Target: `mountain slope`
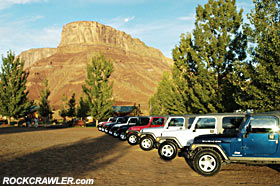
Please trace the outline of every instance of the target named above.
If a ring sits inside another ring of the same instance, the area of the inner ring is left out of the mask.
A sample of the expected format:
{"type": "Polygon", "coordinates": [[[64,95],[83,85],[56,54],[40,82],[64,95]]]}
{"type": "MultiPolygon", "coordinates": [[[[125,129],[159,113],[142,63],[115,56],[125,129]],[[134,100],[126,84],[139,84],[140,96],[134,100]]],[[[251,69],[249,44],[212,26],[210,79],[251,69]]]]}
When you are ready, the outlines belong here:
{"type": "Polygon", "coordinates": [[[38,49],[32,49],[21,53],[19,57],[26,61],[25,67],[30,73],[27,85],[30,92],[31,99],[38,99],[40,89],[42,88],[44,79],[48,79],[51,92],[50,102],[53,107],[58,108],[61,103],[61,98],[64,93],[69,98],[74,90],[76,95],[80,95],[82,91],[81,87],[85,80],[86,76],[86,66],[91,61],[92,57],[101,53],[112,60],[114,64],[114,71],[110,79],[114,82],[113,90],[114,94],[114,99],[119,102],[128,102],[140,104],[143,112],[148,113],[148,100],[156,90],[157,85],[161,78],[163,71],[169,71],[172,61],[171,59],[167,58],[157,49],[146,46],[142,41],[133,38],[129,35],[113,28],[96,22],[83,21],[79,22],[73,22],[64,26],[61,37],[61,41],[58,47],[53,49],[48,48],[38,49]]]}

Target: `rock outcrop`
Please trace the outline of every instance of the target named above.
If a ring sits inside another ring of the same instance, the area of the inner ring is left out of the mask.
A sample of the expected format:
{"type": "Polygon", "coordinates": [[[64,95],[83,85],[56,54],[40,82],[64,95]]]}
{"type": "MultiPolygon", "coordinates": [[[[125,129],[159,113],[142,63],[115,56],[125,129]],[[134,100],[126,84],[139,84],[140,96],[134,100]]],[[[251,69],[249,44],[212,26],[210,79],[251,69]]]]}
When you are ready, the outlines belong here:
{"type": "Polygon", "coordinates": [[[114,81],[113,92],[116,101],[140,104],[143,112],[148,114],[148,101],[150,97],[156,90],[158,83],[161,79],[163,71],[169,71],[172,60],[166,57],[157,49],[146,46],[142,41],[133,38],[129,35],[113,28],[96,22],[82,21],[70,23],[64,26],[61,37],[61,41],[58,47],[54,49],[32,49],[21,53],[20,58],[24,59],[26,69],[30,71],[27,85],[29,90],[31,99],[38,99],[40,90],[42,88],[44,79],[48,79],[51,92],[50,101],[54,108],[59,108],[62,96],[64,94],[70,97],[73,91],[78,95],[81,95],[82,91],[81,87],[84,83],[86,78],[86,67],[93,56],[102,53],[113,61],[114,65],[114,71],[111,77],[111,81],[114,81]]]}
{"type": "Polygon", "coordinates": [[[22,59],[25,63],[25,68],[27,68],[31,66],[36,62],[44,58],[46,58],[56,53],[57,51],[57,49],[55,48],[40,48],[36,49],[32,49],[22,52],[19,56],[21,61],[22,59]]]}

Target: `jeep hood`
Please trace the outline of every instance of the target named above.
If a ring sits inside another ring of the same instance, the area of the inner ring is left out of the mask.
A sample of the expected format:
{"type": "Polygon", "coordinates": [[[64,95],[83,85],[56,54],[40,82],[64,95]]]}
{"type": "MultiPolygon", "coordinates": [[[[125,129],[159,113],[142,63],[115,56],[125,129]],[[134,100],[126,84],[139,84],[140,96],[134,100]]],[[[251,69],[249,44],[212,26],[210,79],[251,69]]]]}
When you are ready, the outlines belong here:
{"type": "Polygon", "coordinates": [[[127,123],[120,123],[122,124],[117,124],[113,126],[115,127],[119,127],[125,125],[127,125],[127,123]]]}
{"type": "Polygon", "coordinates": [[[147,128],[147,126],[133,126],[135,127],[131,127],[127,130],[134,130],[139,131],[144,128],[147,128]]]}
{"type": "Polygon", "coordinates": [[[208,135],[202,135],[194,138],[194,143],[229,143],[231,142],[233,138],[235,138],[237,137],[232,135],[226,134],[210,134],[208,135]]]}
{"type": "Polygon", "coordinates": [[[159,129],[163,129],[164,128],[162,125],[161,127],[147,128],[142,129],[141,132],[151,132],[155,131],[159,129]]]}

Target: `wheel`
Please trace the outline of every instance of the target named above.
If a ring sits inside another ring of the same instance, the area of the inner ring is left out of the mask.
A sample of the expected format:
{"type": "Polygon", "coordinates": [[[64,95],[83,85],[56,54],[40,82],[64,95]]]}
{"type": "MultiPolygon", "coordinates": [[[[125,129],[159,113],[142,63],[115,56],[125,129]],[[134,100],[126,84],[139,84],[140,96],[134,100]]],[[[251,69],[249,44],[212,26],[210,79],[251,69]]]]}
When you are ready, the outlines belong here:
{"type": "Polygon", "coordinates": [[[141,149],[147,151],[152,150],[154,145],[154,141],[151,137],[147,136],[146,136],[142,138],[141,139],[139,144],[141,149]]]}
{"type": "Polygon", "coordinates": [[[123,141],[127,140],[126,139],[126,132],[121,132],[119,136],[119,139],[123,141]]]}
{"type": "Polygon", "coordinates": [[[138,138],[136,134],[131,134],[127,137],[129,138],[127,139],[129,144],[132,145],[136,145],[138,142],[138,138]]]}
{"type": "Polygon", "coordinates": [[[119,137],[119,133],[118,135],[117,131],[114,131],[113,133],[113,137],[116,137],[114,138],[119,137]]]}
{"type": "Polygon", "coordinates": [[[113,134],[112,130],[108,130],[108,134],[110,135],[114,135],[113,134]]]}
{"type": "Polygon", "coordinates": [[[218,173],[221,167],[221,158],[219,154],[215,151],[211,149],[206,149],[199,152],[194,156],[193,161],[193,167],[196,172],[204,176],[212,176],[218,173]]]}
{"type": "Polygon", "coordinates": [[[159,156],[164,160],[171,160],[175,158],[177,154],[177,148],[175,144],[171,142],[167,141],[160,144],[158,151],[159,156]]]}

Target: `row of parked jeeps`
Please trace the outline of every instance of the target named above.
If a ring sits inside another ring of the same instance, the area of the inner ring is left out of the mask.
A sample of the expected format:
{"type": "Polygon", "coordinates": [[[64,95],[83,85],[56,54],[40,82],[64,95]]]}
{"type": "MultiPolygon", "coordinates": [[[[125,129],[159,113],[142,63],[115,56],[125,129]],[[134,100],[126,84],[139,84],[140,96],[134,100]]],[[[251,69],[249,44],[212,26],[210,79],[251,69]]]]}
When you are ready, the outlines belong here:
{"type": "Polygon", "coordinates": [[[273,164],[280,164],[279,132],[279,126],[280,112],[276,111],[264,113],[252,114],[233,113],[194,115],[166,116],[153,116],[113,117],[109,118],[107,122],[99,122],[98,129],[122,140],[127,140],[130,145],[134,145],[139,144],[140,148],[147,151],[157,147],[159,156],[165,160],[173,160],[177,155],[185,157],[188,164],[194,171],[204,176],[211,176],[218,173],[222,164],[233,163],[260,164],[264,165],[273,164]]]}

